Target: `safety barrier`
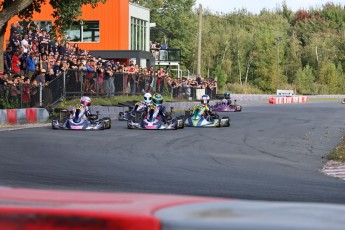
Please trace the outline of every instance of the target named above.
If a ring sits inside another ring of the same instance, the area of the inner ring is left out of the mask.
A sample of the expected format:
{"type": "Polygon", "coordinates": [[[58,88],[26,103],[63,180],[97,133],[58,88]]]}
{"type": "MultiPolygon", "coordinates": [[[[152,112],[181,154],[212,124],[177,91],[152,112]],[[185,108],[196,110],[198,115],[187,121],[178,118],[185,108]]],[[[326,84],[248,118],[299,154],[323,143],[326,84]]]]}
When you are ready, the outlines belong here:
{"type": "Polygon", "coordinates": [[[49,118],[49,114],[47,110],[43,108],[28,108],[24,109],[14,109],[0,110],[0,124],[17,124],[36,123],[42,123],[46,122],[49,118]]]}
{"type": "Polygon", "coordinates": [[[309,97],[307,96],[294,96],[292,97],[288,96],[286,97],[273,97],[269,98],[269,103],[272,104],[283,104],[300,103],[308,103],[309,101],[309,97]]]}

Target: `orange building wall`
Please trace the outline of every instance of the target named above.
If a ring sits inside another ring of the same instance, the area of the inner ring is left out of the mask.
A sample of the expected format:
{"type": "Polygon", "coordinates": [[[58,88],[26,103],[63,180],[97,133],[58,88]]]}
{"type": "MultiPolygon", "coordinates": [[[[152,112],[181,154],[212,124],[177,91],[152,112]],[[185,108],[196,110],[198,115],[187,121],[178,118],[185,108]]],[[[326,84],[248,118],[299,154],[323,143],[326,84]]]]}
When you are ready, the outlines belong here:
{"type": "MultiPolygon", "coordinates": [[[[81,18],[86,21],[89,20],[98,20],[100,23],[100,42],[78,42],[80,48],[90,50],[129,50],[129,0],[107,0],[105,4],[99,3],[97,8],[93,9],[88,5],[82,7],[82,11],[83,13],[81,18]]],[[[33,21],[44,21],[49,20],[54,21],[51,15],[52,11],[52,6],[48,3],[41,6],[41,13],[35,12],[33,16],[33,21]]],[[[14,17],[9,21],[7,30],[5,36],[5,40],[9,40],[10,26],[13,22],[20,20],[18,17],[14,17]]]]}

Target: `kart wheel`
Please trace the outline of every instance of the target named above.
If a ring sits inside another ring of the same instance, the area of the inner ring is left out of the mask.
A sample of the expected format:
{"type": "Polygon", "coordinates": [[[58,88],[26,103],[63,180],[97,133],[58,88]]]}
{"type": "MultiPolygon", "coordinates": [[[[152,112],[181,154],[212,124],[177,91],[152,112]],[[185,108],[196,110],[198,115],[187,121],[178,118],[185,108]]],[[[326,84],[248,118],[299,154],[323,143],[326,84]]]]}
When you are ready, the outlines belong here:
{"type": "Polygon", "coordinates": [[[118,116],[118,120],[122,121],[124,118],[124,113],[123,112],[119,112],[118,116]]]}
{"type": "Polygon", "coordinates": [[[111,119],[109,117],[105,117],[103,118],[105,125],[105,129],[110,129],[111,127],[111,119]]]}
{"type": "Polygon", "coordinates": [[[104,130],[105,128],[105,121],[103,119],[99,119],[98,121],[100,125],[99,131],[100,130],[104,130]]]}
{"type": "Polygon", "coordinates": [[[57,127],[53,124],[56,123],[57,119],[58,118],[54,118],[52,121],[52,129],[57,129],[57,127]]]}
{"type": "Polygon", "coordinates": [[[235,113],[236,112],[241,112],[242,111],[242,107],[241,106],[237,106],[236,109],[235,113]]]}
{"type": "Polygon", "coordinates": [[[220,119],[221,124],[220,122],[221,126],[222,127],[229,127],[230,125],[230,118],[228,117],[222,117],[221,121],[220,119]]]}

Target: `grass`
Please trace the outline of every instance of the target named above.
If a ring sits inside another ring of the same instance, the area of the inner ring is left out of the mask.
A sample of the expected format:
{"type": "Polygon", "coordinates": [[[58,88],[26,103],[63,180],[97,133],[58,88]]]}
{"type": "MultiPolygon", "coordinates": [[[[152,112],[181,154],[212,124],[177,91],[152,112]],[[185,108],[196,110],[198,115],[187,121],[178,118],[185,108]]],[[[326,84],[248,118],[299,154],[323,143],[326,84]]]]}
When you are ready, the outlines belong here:
{"type": "MultiPolygon", "coordinates": [[[[100,98],[92,97],[92,106],[101,106],[99,105],[107,106],[116,105],[119,103],[123,103],[129,101],[141,101],[143,100],[143,96],[115,96],[117,97],[109,98],[100,98]]],[[[64,100],[57,105],[56,108],[66,109],[67,108],[74,105],[78,104],[80,99],[78,98],[74,99],[68,100],[64,100]]],[[[173,98],[168,97],[164,97],[164,101],[180,101],[173,98]]]]}
{"type": "Polygon", "coordinates": [[[340,98],[315,98],[309,97],[309,101],[339,101],[339,103],[344,99],[340,98]]]}
{"type": "Polygon", "coordinates": [[[342,140],[338,146],[328,155],[328,159],[331,160],[342,162],[345,162],[345,137],[343,137],[342,140]]]}

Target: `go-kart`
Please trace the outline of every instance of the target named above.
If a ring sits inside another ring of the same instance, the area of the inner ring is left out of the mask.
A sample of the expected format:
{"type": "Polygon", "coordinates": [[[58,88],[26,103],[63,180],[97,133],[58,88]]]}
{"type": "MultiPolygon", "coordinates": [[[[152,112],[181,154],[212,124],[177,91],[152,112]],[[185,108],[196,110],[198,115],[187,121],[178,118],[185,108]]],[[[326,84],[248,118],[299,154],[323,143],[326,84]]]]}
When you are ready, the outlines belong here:
{"type": "Polygon", "coordinates": [[[118,120],[121,121],[127,121],[130,119],[131,113],[129,111],[125,111],[123,112],[119,112],[118,116],[118,120]]]}
{"type": "Polygon", "coordinates": [[[214,106],[211,107],[212,111],[223,112],[241,112],[242,110],[242,106],[236,104],[236,100],[234,100],[234,104],[232,104],[228,105],[221,102],[217,102],[214,106]]]}
{"type": "Polygon", "coordinates": [[[99,113],[97,110],[96,114],[92,114],[87,117],[87,119],[85,119],[85,109],[81,106],[76,106],[75,109],[74,113],[72,116],[72,111],[65,110],[61,110],[60,113],[60,118],[55,117],[52,121],[52,128],[55,129],[79,130],[99,130],[110,129],[111,127],[111,120],[109,117],[105,117],[101,119],[99,119],[99,113]]]}
{"type": "Polygon", "coordinates": [[[184,128],[183,121],[183,119],[174,118],[174,119],[169,115],[168,115],[164,118],[159,115],[159,107],[152,105],[150,107],[146,109],[141,111],[137,111],[134,117],[130,116],[127,122],[127,125],[128,129],[136,129],[157,130],[175,130],[180,128],[180,129],[184,128]]]}
{"type": "Polygon", "coordinates": [[[204,115],[205,109],[204,107],[200,105],[195,105],[192,110],[185,111],[185,114],[184,125],[190,127],[229,127],[230,125],[230,118],[228,117],[224,117],[220,118],[218,114],[213,114],[213,116],[208,116],[204,115]]]}

